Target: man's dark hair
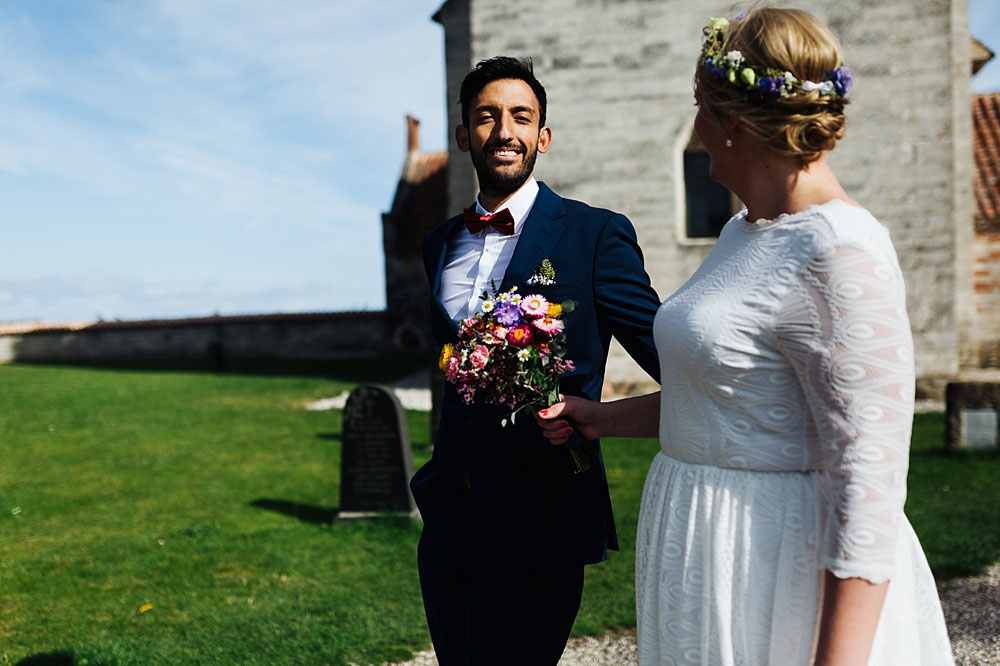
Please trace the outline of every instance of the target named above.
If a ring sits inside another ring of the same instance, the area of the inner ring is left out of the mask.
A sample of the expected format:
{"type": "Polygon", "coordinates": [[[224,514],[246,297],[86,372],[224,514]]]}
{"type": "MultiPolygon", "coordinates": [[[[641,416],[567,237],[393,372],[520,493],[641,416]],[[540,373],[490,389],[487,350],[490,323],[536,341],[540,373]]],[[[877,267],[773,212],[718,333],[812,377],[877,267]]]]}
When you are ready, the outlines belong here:
{"type": "Polygon", "coordinates": [[[531,88],[539,103],[540,118],[539,127],[544,127],[546,118],[546,93],[544,88],[533,74],[533,64],[530,58],[519,58],[504,56],[498,56],[480,61],[472,71],[466,76],[461,85],[459,102],[462,108],[462,118],[463,124],[467,129],[470,125],[470,114],[469,105],[472,99],[488,84],[494,81],[504,79],[515,79],[524,81],[531,88]]]}

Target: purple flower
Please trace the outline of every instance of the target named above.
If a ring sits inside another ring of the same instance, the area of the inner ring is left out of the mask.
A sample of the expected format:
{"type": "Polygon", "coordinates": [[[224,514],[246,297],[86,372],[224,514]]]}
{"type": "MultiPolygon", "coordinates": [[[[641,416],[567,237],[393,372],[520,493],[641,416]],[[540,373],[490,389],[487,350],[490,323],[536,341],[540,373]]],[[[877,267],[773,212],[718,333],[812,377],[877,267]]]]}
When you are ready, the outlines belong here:
{"type": "Polygon", "coordinates": [[[767,99],[779,97],[783,82],[783,77],[778,77],[777,81],[770,77],[762,77],[759,82],[760,94],[767,99]]]}
{"type": "Polygon", "coordinates": [[[497,304],[494,312],[497,322],[504,326],[510,327],[520,323],[520,309],[518,305],[512,302],[506,301],[497,304]]]}
{"type": "Polygon", "coordinates": [[[839,95],[846,96],[849,92],[853,83],[853,78],[850,69],[845,66],[841,66],[836,70],[830,73],[830,78],[839,95]]]}
{"type": "Polygon", "coordinates": [[[725,74],[723,67],[715,65],[712,57],[707,57],[705,61],[705,65],[708,71],[716,78],[723,78],[725,74]]]}
{"type": "Polygon", "coordinates": [[[746,13],[744,12],[742,12],[735,17],[735,20],[741,20],[745,18],[746,17],[746,13]]]}

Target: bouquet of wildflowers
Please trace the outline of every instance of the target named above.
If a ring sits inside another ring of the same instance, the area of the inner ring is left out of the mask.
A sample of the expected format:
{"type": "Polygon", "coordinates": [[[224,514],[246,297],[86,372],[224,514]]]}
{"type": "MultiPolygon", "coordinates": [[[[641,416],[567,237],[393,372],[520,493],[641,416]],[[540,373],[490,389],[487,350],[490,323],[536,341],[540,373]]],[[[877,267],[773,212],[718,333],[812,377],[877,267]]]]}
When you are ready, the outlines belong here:
{"type": "MultiPolygon", "coordinates": [[[[446,344],[442,350],[439,364],[448,381],[456,385],[458,393],[466,404],[477,402],[508,407],[513,411],[501,424],[513,423],[518,412],[527,408],[545,408],[559,401],[559,377],[574,369],[573,361],[565,359],[565,331],[562,316],[575,308],[575,300],[551,303],[538,293],[521,297],[516,286],[505,292],[482,293],[483,304],[480,312],[460,323],[457,344],[446,344]]],[[[578,471],[586,471],[596,459],[596,448],[591,444],[586,450],[578,445],[569,447],[578,471]]]]}

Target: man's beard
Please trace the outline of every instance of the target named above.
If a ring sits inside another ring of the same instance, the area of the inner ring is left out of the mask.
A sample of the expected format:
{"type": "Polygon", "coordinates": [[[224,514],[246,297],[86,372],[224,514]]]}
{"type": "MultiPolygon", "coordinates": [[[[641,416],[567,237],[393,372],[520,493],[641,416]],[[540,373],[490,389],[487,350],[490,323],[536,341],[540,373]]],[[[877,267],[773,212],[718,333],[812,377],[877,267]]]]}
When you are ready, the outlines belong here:
{"type": "Polygon", "coordinates": [[[518,190],[529,178],[532,174],[537,155],[537,148],[529,153],[525,148],[525,158],[516,170],[507,170],[500,172],[489,167],[486,163],[485,156],[488,150],[492,150],[498,146],[489,146],[480,151],[470,150],[471,158],[477,173],[480,190],[488,195],[499,196],[506,196],[518,190]]]}

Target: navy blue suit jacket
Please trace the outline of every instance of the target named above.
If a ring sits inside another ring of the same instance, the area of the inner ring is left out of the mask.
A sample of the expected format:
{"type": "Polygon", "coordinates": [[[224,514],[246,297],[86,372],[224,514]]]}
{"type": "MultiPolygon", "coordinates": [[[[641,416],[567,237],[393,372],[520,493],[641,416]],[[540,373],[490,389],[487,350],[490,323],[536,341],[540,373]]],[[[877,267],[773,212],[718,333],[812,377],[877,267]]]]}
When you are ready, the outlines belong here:
{"type": "MultiPolygon", "coordinates": [[[[500,558],[532,557],[585,564],[604,560],[608,548],[617,550],[618,544],[603,463],[575,475],[568,448],[548,444],[531,415],[522,412],[514,425],[500,426],[509,409],[476,404],[465,405],[451,384],[446,384],[440,424],[431,460],[416,473],[410,485],[424,521],[423,546],[451,549],[457,540],[500,558]],[[470,501],[474,525],[457,528],[454,521],[459,501],[470,501]],[[472,483],[468,493],[463,495],[466,471],[472,483]]],[[[648,374],[659,381],[659,366],[650,329],[660,302],[648,279],[631,222],[625,216],[562,198],[541,182],[539,193],[527,219],[500,288],[504,291],[516,285],[522,294],[539,293],[551,301],[577,300],[577,308],[565,316],[567,357],[575,363],[575,370],[561,379],[561,392],[599,401],[610,340],[613,335],[648,374]],[[555,285],[527,287],[525,283],[546,257],[556,272],[555,285]]],[[[462,216],[456,216],[431,231],[424,240],[424,262],[430,284],[432,326],[439,344],[457,341],[457,330],[437,298],[448,238],[462,227],[462,216]]]]}

